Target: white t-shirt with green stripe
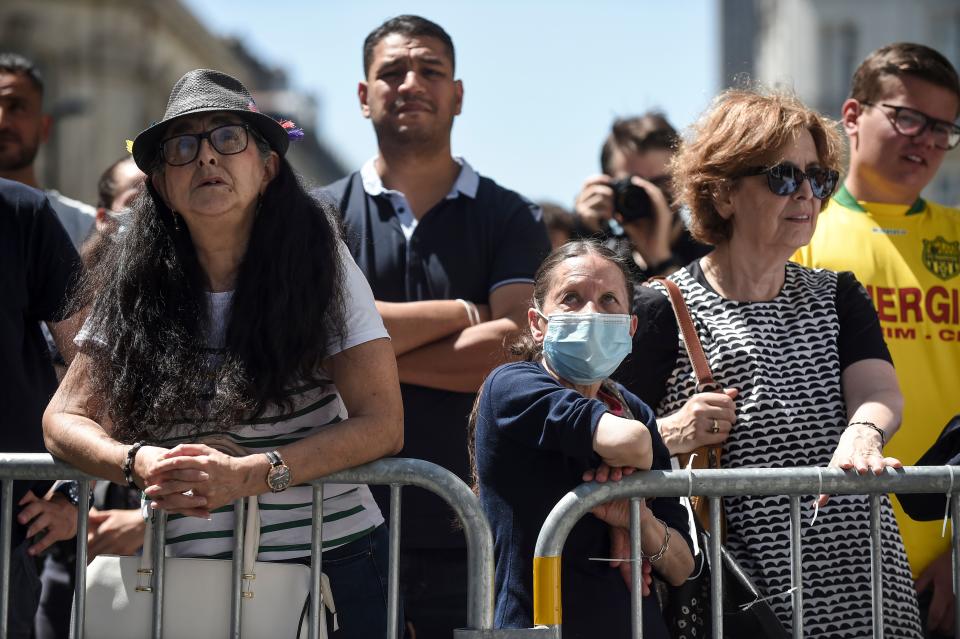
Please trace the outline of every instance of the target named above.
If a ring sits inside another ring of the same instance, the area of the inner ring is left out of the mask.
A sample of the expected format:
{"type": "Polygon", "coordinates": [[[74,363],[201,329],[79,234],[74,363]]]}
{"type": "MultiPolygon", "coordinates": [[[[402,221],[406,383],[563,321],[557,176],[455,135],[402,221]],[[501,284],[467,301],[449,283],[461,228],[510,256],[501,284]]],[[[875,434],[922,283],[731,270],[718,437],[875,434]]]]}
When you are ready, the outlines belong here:
{"type": "MultiPolygon", "coordinates": [[[[291,408],[269,407],[261,417],[239,423],[232,431],[211,433],[226,437],[253,452],[270,451],[299,440],[323,428],[347,419],[347,411],[332,381],[323,380],[319,383],[290,389],[291,408]]],[[[293,486],[280,493],[266,493],[259,496],[261,531],[258,561],[290,559],[309,555],[312,518],[312,486],[293,486]]],[[[364,536],[385,521],[366,485],[326,484],[324,488],[322,540],[324,550],[332,549],[364,536]]],[[[166,537],[168,556],[223,557],[231,554],[233,547],[234,509],[232,504],[211,512],[211,520],[175,515],[169,516],[166,537]]],[[[342,243],[339,252],[344,271],[346,333],[342,344],[339,340],[327,346],[330,354],[376,339],[388,337],[368,283],[342,243]]],[[[223,346],[232,293],[208,293],[211,323],[208,332],[208,343],[214,350],[223,346]]],[[[101,341],[89,332],[89,320],[75,338],[79,346],[86,340],[101,341]]],[[[194,434],[189,437],[169,437],[160,444],[170,446],[204,437],[194,434]]]]}

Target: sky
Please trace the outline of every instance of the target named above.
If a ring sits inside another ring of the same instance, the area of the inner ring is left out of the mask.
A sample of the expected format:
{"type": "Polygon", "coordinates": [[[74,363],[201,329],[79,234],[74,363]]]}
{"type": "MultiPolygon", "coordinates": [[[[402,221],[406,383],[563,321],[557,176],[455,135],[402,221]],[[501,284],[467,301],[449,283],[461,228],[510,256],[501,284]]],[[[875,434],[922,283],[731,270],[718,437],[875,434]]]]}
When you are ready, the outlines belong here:
{"type": "Polygon", "coordinates": [[[361,46],[367,34],[386,19],[401,13],[416,13],[437,22],[452,36],[456,49],[456,76],[464,82],[464,111],[455,121],[452,139],[453,154],[464,157],[480,173],[536,201],[551,201],[570,208],[583,180],[599,171],[599,150],[613,119],[655,109],[663,111],[679,130],[692,123],[719,89],[719,30],[716,0],[562,0],[410,1],[405,3],[359,0],[352,2],[272,0],[183,0],[212,32],[241,38],[252,53],[271,66],[284,68],[294,87],[313,94],[321,105],[317,123],[299,122],[313,128],[349,171],[376,154],[376,141],[371,124],[360,115],[355,88],[363,76],[361,46]]]}

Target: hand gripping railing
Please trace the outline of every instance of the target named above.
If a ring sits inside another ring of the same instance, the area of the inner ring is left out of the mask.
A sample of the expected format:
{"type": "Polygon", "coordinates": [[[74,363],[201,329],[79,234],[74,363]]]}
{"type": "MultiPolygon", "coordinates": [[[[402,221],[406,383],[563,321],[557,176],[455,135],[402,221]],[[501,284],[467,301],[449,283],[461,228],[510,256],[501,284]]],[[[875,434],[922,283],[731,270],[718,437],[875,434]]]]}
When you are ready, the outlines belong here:
{"type": "MultiPolygon", "coordinates": [[[[310,637],[317,638],[319,629],[322,548],[321,541],[323,485],[329,483],[389,484],[391,489],[390,540],[390,562],[388,576],[388,638],[397,638],[399,602],[399,539],[402,485],[411,485],[429,490],[443,498],[454,510],[463,525],[467,544],[468,577],[467,628],[455,631],[458,638],[469,639],[492,636],[493,612],[493,551],[492,534],[476,497],[462,481],[448,470],[424,460],[395,458],[382,460],[329,475],[313,482],[314,525],[312,529],[310,637]]],[[[89,505],[89,489],[91,477],[46,454],[0,453],[0,489],[2,493],[2,509],[0,513],[0,639],[6,639],[9,599],[13,480],[75,479],[80,481],[79,513],[86,513],[89,505]]],[[[152,637],[162,638],[163,618],[163,574],[164,516],[155,519],[154,598],[152,637]]],[[[235,503],[236,518],[233,575],[234,582],[230,637],[240,638],[240,585],[243,538],[243,499],[235,503]]],[[[73,629],[77,637],[83,637],[87,543],[78,543],[73,629]]],[[[87,538],[87,518],[78,517],[77,541],[87,538]]]]}
{"type": "MultiPolygon", "coordinates": [[[[870,494],[870,533],[872,545],[872,597],[873,638],[884,638],[880,530],[880,496],[885,493],[947,493],[952,490],[950,512],[957,513],[960,508],[960,486],[953,487],[952,468],[941,467],[908,467],[898,470],[888,468],[881,476],[859,475],[834,468],[740,469],[678,471],[653,471],[635,474],[618,482],[583,484],[565,495],[549,514],[542,527],[535,547],[534,570],[534,629],[509,637],[559,637],[561,621],[561,552],[569,533],[578,520],[600,504],[617,499],[630,498],[630,512],[632,557],[640,556],[640,499],[648,497],[678,497],[701,495],[710,498],[711,531],[720,531],[721,497],[735,495],[788,495],[790,499],[791,553],[791,586],[801,585],[800,498],[821,492],[825,494],[870,494]]],[[[711,610],[714,639],[723,638],[721,570],[711,570],[711,610]]],[[[631,617],[633,638],[642,638],[641,570],[633,570],[631,617]]],[[[960,524],[952,527],[954,593],[960,593],[960,524]]],[[[798,587],[793,593],[793,638],[803,638],[802,590],[798,587]]],[[[719,534],[710,534],[710,566],[721,566],[721,543],[719,534]]],[[[956,606],[956,627],[960,628],[960,606],[956,606]]]]}

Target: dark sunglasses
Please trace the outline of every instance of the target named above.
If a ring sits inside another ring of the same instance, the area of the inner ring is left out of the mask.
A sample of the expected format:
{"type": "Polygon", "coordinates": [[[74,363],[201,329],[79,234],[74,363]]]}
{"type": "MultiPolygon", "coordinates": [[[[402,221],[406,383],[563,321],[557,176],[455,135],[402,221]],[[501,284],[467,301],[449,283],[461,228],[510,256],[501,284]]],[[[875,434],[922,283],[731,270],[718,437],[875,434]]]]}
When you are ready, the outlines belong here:
{"type": "Polygon", "coordinates": [[[862,100],[861,104],[873,107],[877,106],[893,110],[892,116],[888,114],[888,119],[898,133],[907,137],[916,137],[928,130],[932,131],[935,148],[943,150],[950,150],[956,147],[960,141],[960,127],[953,123],[931,117],[920,111],[911,108],[883,103],[878,105],[862,100]]]}
{"type": "Polygon", "coordinates": [[[172,166],[180,166],[190,163],[198,156],[202,140],[207,139],[212,147],[221,155],[231,155],[241,153],[247,148],[249,137],[247,124],[226,124],[198,134],[182,134],[165,139],[161,143],[161,154],[166,163],[172,166]]]}
{"type": "Polygon", "coordinates": [[[749,169],[740,175],[745,176],[766,175],[768,186],[771,192],[779,196],[787,196],[796,192],[804,180],[809,180],[810,185],[813,196],[821,200],[829,199],[836,187],[839,179],[839,171],[820,168],[814,168],[803,171],[791,163],[781,163],[771,167],[757,167],[749,169]]]}

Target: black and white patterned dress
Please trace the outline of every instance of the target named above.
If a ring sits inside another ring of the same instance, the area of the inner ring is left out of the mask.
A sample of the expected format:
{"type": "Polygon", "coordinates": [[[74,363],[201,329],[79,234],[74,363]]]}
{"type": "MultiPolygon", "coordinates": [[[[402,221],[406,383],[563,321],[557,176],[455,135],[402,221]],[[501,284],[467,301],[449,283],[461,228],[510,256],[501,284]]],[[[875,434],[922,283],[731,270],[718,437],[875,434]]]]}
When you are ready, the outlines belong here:
{"type": "MultiPolygon", "coordinates": [[[[740,302],[724,299],[710,288],[696,263],[670,276],[683,292],[715,377],[725,387],[738,389],[736,423],[723,449],[723,467],[771,467],[828,466],[847,421],[841,384],[841,317],[844,305],[838,302],[838,273],[787,264],[784,288],[769,302],[740,302]]],[[[804,637],[872,637],[870,570],[869,505],[867,496],[833,496],[811,526],[812,507],[804,509],[802,522],[804,637]]],[[[768,597],[790,590],[789,500],[786,496],[724,498],[729,550],[768,597]]],[[[884,606],[886,636],[899,638],[922,637],[912,577],[888,496],[883,496],[881,511],[884,606]]],[[[676,354],[666,380],[656,413],[665,416],[678,410],[694,393],[695,378],[674,320],[660,336],[676,354]]],[[[792,600],[786,593],[769,602],[788,630],[792,625],[792,600]]],[[[637,364],[651,359],[634,349],[633,374],[658,367],[637,364]]],[[[843,291],[863,292],[851,274],[842,274],[857,287],[843,291]]],[[[645,319],[655,340],[656,331],[649,317],[641,319],[641,331],[645,319]]],[[[643,386],[655,372],[634,390],[643,396],[643,386]]],[[[663,285],[653,284],[665,296],[663,285]]]]}

